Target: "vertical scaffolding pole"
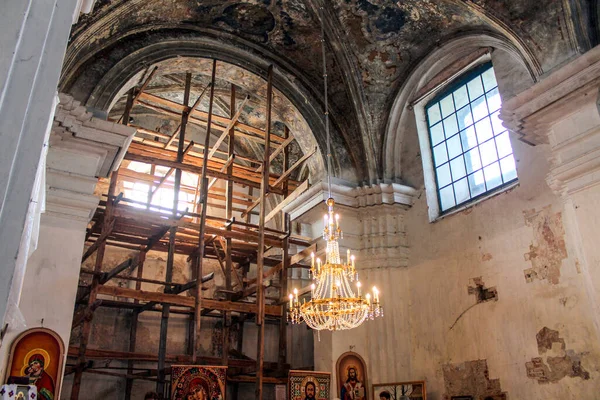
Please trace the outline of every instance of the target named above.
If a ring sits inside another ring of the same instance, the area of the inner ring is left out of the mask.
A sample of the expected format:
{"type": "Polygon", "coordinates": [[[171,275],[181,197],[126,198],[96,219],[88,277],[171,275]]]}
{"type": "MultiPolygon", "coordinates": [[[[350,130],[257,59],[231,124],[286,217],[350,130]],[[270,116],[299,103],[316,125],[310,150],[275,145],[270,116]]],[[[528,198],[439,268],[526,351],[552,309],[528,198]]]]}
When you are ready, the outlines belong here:
{"type": "MultiPolygon", "coordinates": [[[[278,369],[281,374],[286,363],[287,343],[287,320],[286,316],[287,294],[287,283],[289,263],[289,237],[291,234],[291,223],[289,214],[283,212],[282,217],[282,225],[283,229],[287,234],[283,242],[283,254],[282,259],[283,263],[283,267],[279,274],[280,290],[280,301],[282,305],[282,316],[280,320],[279,335],[278,369]]],[[[283,174],[289,167],[289,146],[286,146],[283,151],[283,174]]],[[[285,199],[289,193],[288,182],[287,178],[283,183],[283,195],[285,199]]],[[[284,134],[286,140],[289,136],[289,128],[285,125],[284,134]]]]}
{"type": "MultiPolygon", "coordinates": [[[[85,354],[89,340],[91,330],[92,318],[86,318],[83,323],[80,335],[79,356],[76,370],[74,376],[73,384],[71,394],[71,400],[78,400],[85,361],[85,354]]],[[[94,268],[95,273],[92,280],[91,289],[89,294],[87,307],[93,318],[93,310],[92,306],[95,302],[97,298],[98,290],[100,283],[100,275],[106,247],[106,239],[100,243],[96,252],[96,256],[94,268]]],[[[113,219],[113,210],[115,195],[115,191],[118,178],[118,172],[114,171],[111,176],[101,232],[101,237],[109,230],[113,219]]]]}
{"type": "Polygon", "coordinates": [[[122,124],[125,125],[129,125],[130,114],[134,104],[134,94],[135,88],[131,88],[128,93],[126,104],[123,116],[122,117],[122,124]]]}
{"type": "Polygon", "coordinates": [[[263,390],[264,343],[264,332],[265,300],[263,276],[264,272],[264,247],[266,207],[266,197],[269,186],[270,168],[269,162],[270,158],[271,106],[272,108],[272,85],[273,67],[271,64],[268,69],[267,82],[266,117],[265,140],[263,159],[263,167],[261,172],[262,176],[260,192],[259,231],[257,262],[257,311],[256,322],[258,326],[257,351],[257,372],[255,394],[257,400],[262,400],[263,390]]]}
{"type": "MultiPolygon", "coordinates": [[[[228,237],[225,241],[226,245],[225,254],[225,286],[227,291],[227,299],[231,301],[232,279],[233,266],[232,261],[232,239],[228,237]]],[[[231,313],[227,311],[223,311],[223,332],[222,355],[222,361],[223,365],[227,366],[230,346],[230,337],[231,313]]],[[[233,216],[233,182],[228,180],[226,186],[226,219],[231,220],[233,216]]],[[[234,156],[235,131],[233,125],[229,132],[228,153],[229,158],[234,156]]],[[[231,118],[234,118],[236,110],[236,88],[232,83],[231,87],[230,112],[231,118]]],[[[227,174],[233,175],[233,161],[227,166],[227,174]]],[[[231,226],[229,223],[227,230],[231,230],[231,226]]]]}
{"type": "MultiPolygon", "coordinates": [[[[156,389],[159,394],[164,394],[165,388],[165,362],[167,350],[167,343],[168,321],[170,313],[170,304],[162,304],[162,310],[160,332],[158,362],[158,377],[156,389]]],[[[186,127],[189,115],[189,101],[191,86],[191,73],[187,72],[186,77],[183,103],[184,107],[182,114],[177,156],[177,162],[183,162],[186,127]]],[[[165,279],[166,283],[172,283],[175,249],[175,243],[177,230],[177,226],[170,227],[169,243],[165,279]]],[[[178,167],[175,172],[172,217],[176,219],[179,200],[179,195],[182,171],[178,167]]]]}
{"type": "MultiPolygon", "coordinates": [[[[132,312],[132,318],[130,330],[129,346],[128,351],[133,353],[136,351],[137,333],[137,329],[139,316],[139,312],[134,309],[132,312]]],[[[146,255],[146,251],[140,251],[138,260],[137,273],[137,278],[143,278],[143,269],[146,255]]],[[[133,383],[133,379],[127,378],[126,382],[125,399],[130,400],[131,398],[133,383]]],[[[133,374],[134,361],[130,360],[128,362],[128,377],[133,374]]],[[[136,290],[141,290],[142,281],[136,281],[136,290]]],[[[139,303],[139,300],[135,299],[134,303],[139,303]]]]}
{"type": "MultiPolygon", "coordinates": [[[[216,59],[213,60],[209,106],[205,143],[203,153],[203,161],[201,183],[200,197],[202,206],[199,230],[199,240],[197,270],[196,277],[200,280],[202,276],[203,262],[205,247],[205,229],[207,209],[208,192],[207,194],[208,182],[207,174],[208,162],[207,156],[209,150],[212,119],[212,112],[213,108],[216,66],[216,59]]],[[[200,339],[202,303],[202,285],[199,280],[196,289],[195,308],[194,312],[195,320],[194,343],[194,351],[192,357],[193,364],[197,362],[201,349],[200,339]]]]}

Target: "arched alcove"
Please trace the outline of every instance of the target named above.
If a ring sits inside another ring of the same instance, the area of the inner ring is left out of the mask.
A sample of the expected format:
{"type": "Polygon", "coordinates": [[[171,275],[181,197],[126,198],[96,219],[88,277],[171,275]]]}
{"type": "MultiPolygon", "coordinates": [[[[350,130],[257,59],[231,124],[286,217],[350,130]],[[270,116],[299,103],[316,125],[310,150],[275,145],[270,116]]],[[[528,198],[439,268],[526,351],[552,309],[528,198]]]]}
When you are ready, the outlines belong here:
{"type": "Polygon", "coordinates": [[[541,72],[529,55],[523,53],[511,40],[498,34],[486,33],[471,33],[453,38],[433,51],[415,67],[395,98],[386,127],[384,145],[382,149],[385,166],[385,181],[399,181],[418,186],[421,164],[415,120],[412,104],[418,99],[420,90],[428,90],[430,85],[440,84],[453,77],[445,70],[452,70],[451,66],[455,66],[486,51],[490,52],[499,83],[500,92],[505,99],[530,86],[538,80],[541,72]]]}
{"type": "MultiPolygon", "coordinates": [[[[325,153],[326,143],[323,113],[323,98],[318,83],[308,81],[296,68],[285,59],[231,35],[206,29],[190,28],[185,30],[166,27],[154,27],[161,29],[149,32],[134,31],[125,33],[118,42],[112,42],[102,48],[96,49],[93,54],[79,54],[83,59],[69,62],[73,57],[68,57],[62,77],[61,90],[69,93],[76,99],[85,103],[89,107],[104,111],[110,110],[114,104],[134,83],[135,78],[149,67],[169,60],[185,58],[211,58],[232,65],[249,72],[264,80],[268,66],[274,65],[273,86],[298,112],[318,144],[321,154],[325,153]]],[[[347,181],[354,182],[359,181],[365,167],[364,163],[360,161],[360,148],[350,144],[352,139],[348,130],[337,125],[335,111],[331,111],[332,136],[332,165],[335,176],[347,181]]],[[[311,169],[311,180],[315,181],[321,178],[323,168],[313,165],[311,169]]]]}

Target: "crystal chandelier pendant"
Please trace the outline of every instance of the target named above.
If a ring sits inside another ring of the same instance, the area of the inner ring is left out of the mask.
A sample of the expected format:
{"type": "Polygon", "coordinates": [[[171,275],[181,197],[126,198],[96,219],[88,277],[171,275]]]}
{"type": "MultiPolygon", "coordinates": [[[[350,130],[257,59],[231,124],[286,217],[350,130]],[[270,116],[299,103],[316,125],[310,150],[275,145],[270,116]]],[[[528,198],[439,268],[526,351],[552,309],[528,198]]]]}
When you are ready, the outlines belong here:
{"type": "MultiPolygon", "coordinates": [[[[361,293],[361,286],[355,266],[355,258],[348,249],[345,263],[341,259],[338,240],[342,239],[343,235],[339,225],[339,215],[335,214],[333,210],[335,203],[331,195],[331,150],[329,126],[329,119],[327,73],[324,22],[324,15],[320,16],[321,23],[325,112],[324,111],[327,149],[327,172],[329,195],[326,203],[328,211],[324,218],[323,238],[326,242],[326,257],[323,263],[312,254],[311,272],[314,282],[311,286],[312,298],[307,302],[300,303],[298,290],[294,289],[293,294],[289,294],[289,307],[288,320],[294,323],[306,322],[309,327],[316,330],[342,330],[351,329],[359,326],[367,319],[372,319],[383,315],[383,310],[380,304],[378,288],[373,287],[373,297],[369,292],[363,297],[361,293]]],[[[319,9],[323,14],[323,6],[319,9]]]]}
{"type": "Polygon", "coordinates": [[[324,218],[323,238],[326,242],[326,258],[323,264],[313,253],[310,271],[314,282],[311,286],[312,298],[307,302],[300,303],[298,290],[294,288],[294,293],[289,295],[289,307],[288,320],[294,323],[306,322],[309,327],[316,330],[342,330],[351,329],[359,326],[367,319],[372,319],[383,315],[383,310],[380,303],[379,292],[374,286],[372,294],[368,293],[363,297],[361,293],[361,286],[355,266],[355,258],[348,249],[345,263],[340,256],[338,240],[343,238],[343,234],[339,226],[339,215],[335,214],[333,208],[335,204],[333,198],[329,198],[326,203],[329,211],[324,218]]]}

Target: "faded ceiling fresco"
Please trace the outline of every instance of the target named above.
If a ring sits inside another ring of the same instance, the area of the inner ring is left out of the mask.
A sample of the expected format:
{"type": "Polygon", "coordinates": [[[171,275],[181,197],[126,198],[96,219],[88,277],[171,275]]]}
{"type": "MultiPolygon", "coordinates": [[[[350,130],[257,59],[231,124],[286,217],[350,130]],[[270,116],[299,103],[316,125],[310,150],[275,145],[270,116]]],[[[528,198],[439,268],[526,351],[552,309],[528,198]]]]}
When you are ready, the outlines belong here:
{"type": "Polygon", "coordinates": [[[103,85],[117,85],[117,69],[132,69],[128,79],[151,63],[179,55],[178,51],[199,57],[217,57],[257,73],[274,63],[288,89],[279,87],[304,116],[320,147],[324,146],[322,127],[322,71],[319,15],[324,14],[327,40],[330,92],[337,171],[350,167],[356,182],[372,182],[382,177],[383,162],[380,158],[386,124],[391,106],[406,77],[428,53],[451,38],[472,33],[486,33],[510,38],[527,51],[536,64],[536,74],[541,75],[587,48],[594,37],[590,32],[583,41],[575,37],[586,13],[581,11],[574,17],[571,7],[587,3],[573,0],[401,0],[251,0],[247,1],[155,0],[100,0],[90,15],[84,16],[74,29],[65,60],[61,88],[90,105],[102,108],[108,104],[99,94],[103,85]],[[212,42],[194,53],[190,43],[204,38],[212,42]],[[127,57],[137,60],[135,65],[122,65],[127,57]],[[145,54],[137,59],[132,57],[137,54],[145,54]],[[578,17],[580,25],[573,22],[578,17]]]}

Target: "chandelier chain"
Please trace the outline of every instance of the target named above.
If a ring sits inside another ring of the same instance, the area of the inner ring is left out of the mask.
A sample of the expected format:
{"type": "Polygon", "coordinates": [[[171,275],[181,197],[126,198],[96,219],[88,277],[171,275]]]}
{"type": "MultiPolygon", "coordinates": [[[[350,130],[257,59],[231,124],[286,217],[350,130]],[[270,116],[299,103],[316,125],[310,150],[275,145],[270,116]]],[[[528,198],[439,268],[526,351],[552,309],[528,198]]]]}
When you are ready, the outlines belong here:
{"type": "Polygon", "coordinates": [[[298,290],[294,289],[293,294],[289,294],[289,308],[288,319],[293,323],[305,322],[309,327],[318,331],[323,330],[340,330],[351,329],[359,326],[367,319],[383,316],[383,310],[380,304],[378,288],[373,287],[373,298],[369,292],[363,297],[361,293],[361,284],[358,280],[358,274],[355,267],[355,258],[348,249],[346,260],[342,260],[339,247],[339,240],[344,238],[339,225],[339,215],[334,213],[335,202],[332,197],[331,186],[331,150],[329,121],[328,86],[325,34],[325,10],[321,5],[320,14],[322,45],[326,139],[327,149],[327,176],[329,197],[326,202],[327,208],[327,213],[324,218],[323,238],[326,242],[325,259],[323,263],[312,252],[310,273],[314,282],[310,288],[311,297],[309,301],[300,303],[298,290]],[[357,287],[355,293],[351,282],[357,287]]]}
{"type": "Polygon", "coordinates": [[[321,15],[320,21],[321,29],[321,42],[323,71],[324,87],[324,98],[325,110],[324,114],[325,120],[326,142],[327,148],[327,169],[328,191],[328,197],[332,198],[331,187],[331,160],[332,156],[331,151],[330,136],[329,117],[328,94],[328,86],[327,63],[326,54],[325,31],[324,25],[325,15],[325,11],[323,6],[320,7],[321,15]]]}

